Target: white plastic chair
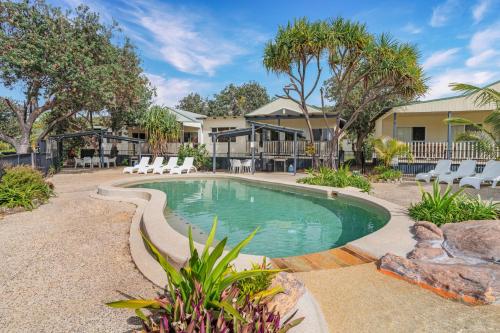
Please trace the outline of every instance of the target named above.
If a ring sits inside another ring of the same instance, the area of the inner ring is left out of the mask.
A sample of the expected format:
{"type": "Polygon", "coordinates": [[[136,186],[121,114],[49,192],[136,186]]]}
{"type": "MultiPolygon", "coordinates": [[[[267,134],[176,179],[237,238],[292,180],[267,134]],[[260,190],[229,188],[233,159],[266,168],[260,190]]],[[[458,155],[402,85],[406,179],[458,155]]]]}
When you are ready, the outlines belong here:
{"type": "Polygon", "coordinates": [[[104,166],[108,166],[106,167],[109,168],[111,163],[115,164],[114,165],[115,168],[116,166],[116,161],[117,157],[116,156],[112,158],[108,157],[104,157],[103,160],[104,166]]]}
{"type": "Polygon", "coordinates": [[[84,157],[83,160],[83,168],[87,167],[86,166],[86,164],[87,166],[88,164],[91,169],[93,167],[92,158],[90,157],[84,157]]]}
{"type": "Polygon", "coordinates": [[[429,171],[430,172],[423,173],[419,173],[415,176],[415,180],[417,181],[421,180],[426,182],[429,183],[432,178],[435,178],[440,176],[438,175],[449,173],[450,171],[452,161],[450,160],[439,160],[436,165],[434,169],[429,171]]]}
{"type": "Polygon", "coordinates": [[[150,158],[148,157],[142,157],[139,163],[131,167],[126,167],[123,169],[123,173],[133,173],[139,170],[140,167],[143,166],[141,167],[147,166],[150,158]]]}
{"type": "Polygon", "coordinates": [[[152,164],[150,165],[139,166],[139,168],[137,172],[139,174],[146,174],[150,171],[152,171],[156,168],[160,168],[163,163],[164,157],[156,157],[152,164]]]}
{"type": "Polygon", "coordinates": [[[170,171],[170,174],[182,174],[185,170],[188,175],[193,169],[196,173],[197,171],[197,170],[195,166],[193,165],[194,161],[194,158],[192,157],[186,157],[184,160],[183,164],[180,166],[173,167],[170,171]]]}
{"type": "Polygon", "coordinates": [[[242,170],[244,172],[251,172],[252,166],[252,160],[250,159],[246,159],[248,160],[244,160],[241,164],[242,170]]]}
{"type": "Polygon", "coordinates": [[[484,182],[492,182],[492,188],[496,188],[497,183],[500,181],[500,162],[491,160],[486,163],[482,173],[479,173],[474,176],[465,177],[460,180],[459,186],[462,187],[468,185],[473,187],[476,189],[480,189],[481,184],[484,182]]]}
{"type": "Polygon", "coordinates": [[[100,157],[96,156],[95,156],[91,158],[92,162],[92,167],[97,166],[98,166],[100,169],[101,165],[100,157]]]}
{"type": "Polygon", "coordinates": [[[170,157],[166,165],[161,165],[153,170],[153,174],[157,173],[158,174],[163,174],[165,171],[170,172],[171,169],[177,166],[178,158],[179,157],[170,157]]]}
{"type": "Polygon", "coordinates": [[[83,161],[83,159],[74,157],[74,168],[78,168],[76,167],[81,166],[83,167],[84,166],[83,161]]]}
{"type": "Polygon", "coordinates": [[[242,167],[242,165],[241,160],[237,159],[231,159],[231,172],[236,173],[241,173],[242,167]]]}
{"type": "Polygon", "coordinates": [[[466,160],[461,162],[457,170],[457,171],[439,175],[437,179],[439,183],[444,182],[448,184],[449,185],[453,184],[454,180],[459,179],[466,177],[472,176],[475,174],[476,162],[475,160],[466,160]]]}

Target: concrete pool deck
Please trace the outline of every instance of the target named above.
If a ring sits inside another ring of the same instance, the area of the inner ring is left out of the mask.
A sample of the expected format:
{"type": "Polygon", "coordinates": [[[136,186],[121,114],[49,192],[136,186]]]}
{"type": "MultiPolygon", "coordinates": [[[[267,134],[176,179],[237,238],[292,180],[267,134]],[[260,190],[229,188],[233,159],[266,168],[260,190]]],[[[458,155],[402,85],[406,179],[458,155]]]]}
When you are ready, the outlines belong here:
{"type": "MultiPolygon", "coordinates": [[[[154,297],[157,289],[136,270],[129,252],[128,233],[136,208],[128,203],[97,200],[90,197],[101,183],[130,176],[121,174],[121,168],[74,174],[58,174],[52,180],[56,187],[57,196],[34,211],[5,216],[0,222],[0,261],[2,265],[0,272],[0,293],[4,300],[0,306],[0,331],[13,332],[39,331],[62,332],[124,332],[135,328],[132,311],[111,309],[104,306],[104,302],[124,298],[118,291],[144,297],[154,297]]],[[[373,264],[362,264],[356,266],[298,274],[323,310],[331,332],[497,332],[500,326],[500,306],[473,307],[441,298],[428,291],[377,272],[373,264]]],[[[387,184],[375,184],[374,196],[389,200],[402,205],[413,197],[416,202],[420,197],[418,187],[413,184],[387,184]],[[384,185],[383,191],[379,191],[377,185],[384,185]]],[[[271,174],[276,179],[291,179],[291,175],[271,174]]]]}

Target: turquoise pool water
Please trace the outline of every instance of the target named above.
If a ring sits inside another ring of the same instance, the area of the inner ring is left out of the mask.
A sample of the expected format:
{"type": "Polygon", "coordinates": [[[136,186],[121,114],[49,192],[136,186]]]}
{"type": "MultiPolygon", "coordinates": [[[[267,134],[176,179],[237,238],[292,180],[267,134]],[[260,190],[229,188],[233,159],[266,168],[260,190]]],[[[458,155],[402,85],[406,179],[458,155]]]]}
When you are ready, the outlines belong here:
{"type": "Polygon", "coordinates": [[[219,240],[227,236],[229,246],[233,246],[249,235],[255,228],[259,227],[259,232],[245,249],[244,253],[267,256],[272,258],[292,256],[321,251],[334,248],[378,230],[387,223],[389,216],[387,212],[379,207],[363,201],[341,198],[331,198],[302,191],[292,190],[288,188],[263,185],[258,183],[228,179],[180,180],[142,184],[133,186],[160,190],[167,194],[167,220],[176,230],[186,233],[186,228],[178,224],[190,224],[199,236],[209,232],[215,215],[219,221],[216,237],[219,240]]]}

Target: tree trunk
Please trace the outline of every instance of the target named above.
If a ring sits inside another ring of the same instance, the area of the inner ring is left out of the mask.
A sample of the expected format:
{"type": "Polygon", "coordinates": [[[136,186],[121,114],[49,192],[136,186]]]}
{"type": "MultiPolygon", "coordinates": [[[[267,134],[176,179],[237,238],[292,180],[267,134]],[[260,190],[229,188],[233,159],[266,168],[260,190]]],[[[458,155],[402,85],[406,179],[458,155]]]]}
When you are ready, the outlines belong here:
{"type": "Polygon", "coordinates": [[[355,147],[355,153],[356,165],[361,166],[363,162],[362,159],[363,146],[365,138],[366,138],[366,134],[363,133],[363,134],[358,133],[356,140],[355,147]]]}
{"type": "Polygon", "coordinates": [[[14,145],[17,154],[26,154],[31,152],[30,137],[29,132],[23,132],[21,138],[17,139],[17,144],[14,145]]]}

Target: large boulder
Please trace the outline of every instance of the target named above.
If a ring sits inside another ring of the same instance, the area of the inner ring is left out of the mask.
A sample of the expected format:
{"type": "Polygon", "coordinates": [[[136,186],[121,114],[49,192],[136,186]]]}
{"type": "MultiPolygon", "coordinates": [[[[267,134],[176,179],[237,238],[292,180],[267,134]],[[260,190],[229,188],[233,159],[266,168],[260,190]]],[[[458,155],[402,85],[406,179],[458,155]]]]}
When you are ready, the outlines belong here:
{"type": "Polygon", "coordinates": [[[442,246],[454,257],[475,259],[500,263],[500,221],[496,220],[480,220],[478,221],[470,221],[459,223],[455,223],[445,224],[442,228],[445,240],[442,246]]]}
{"type": "Polygon", "coordinates": [[[498,302],[500,295],[500,265],[490,263],[478,265],[446,264],[433,263],[419,260],[411,260],[391,254],[387,254],[381,258],[379,266],[380,271],[391,275],[395,275],[405,280],[425,287],[445,297],[450,298],[459,299],[468,303],[477,304],[489,304],[498,302]]]}
{"type": "Polygon", "coordinates": [[[289,273],[283,272],[279,272],[273,280],[270,288],[281,287],[284,291],[278,294],[272,299],[268,305],[270,309],[271,308],[275,307],[282,317],[290,312],[289,311],[293,309],[302,295],[305,293],[305,288],[304,284],[293,275],[289,273]]]}
{"type": "Polygon", "coordinates": [[[433,223],[425,221],[420,221],[415,223],[413,229],[416,237],[418,241],[426,241],[443,240],[443,233],[441,229],[433,223]]]}

